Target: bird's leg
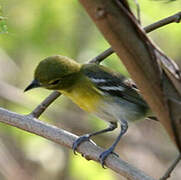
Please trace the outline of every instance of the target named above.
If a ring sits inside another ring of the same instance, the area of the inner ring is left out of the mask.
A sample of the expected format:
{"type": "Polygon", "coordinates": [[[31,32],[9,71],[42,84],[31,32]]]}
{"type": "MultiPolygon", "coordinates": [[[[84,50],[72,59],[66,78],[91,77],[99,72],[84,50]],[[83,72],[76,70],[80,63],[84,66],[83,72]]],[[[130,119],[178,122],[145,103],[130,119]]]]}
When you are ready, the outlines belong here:
{"type": "Polygon", "coordinates": [[[93,136],[107,132],[112,131],[116,128],[117,128],[117,123],[115,122],[111,122],[107,128],[93,133],[86,134],[82,136],[81,136],[74,142],[72,147],[74,154],[76,154],[76,150],[79,145],[83,142],[85,141],[89,141],[89,139],[93,136]]]}
{"type": "Polygon", "coordinates": [[[112,146],[108,149],[100,154],[99,159],[100,162],[103,168],[104,168],[104,164],[105,160],[111,152],[112,154],[116,146],[120,140],[121,138],[126,132],[128,128],[128,124],[127,121],[123,120],[122,122],[121,120],[121,130],[119,135],[116,139],[112,146]]]}

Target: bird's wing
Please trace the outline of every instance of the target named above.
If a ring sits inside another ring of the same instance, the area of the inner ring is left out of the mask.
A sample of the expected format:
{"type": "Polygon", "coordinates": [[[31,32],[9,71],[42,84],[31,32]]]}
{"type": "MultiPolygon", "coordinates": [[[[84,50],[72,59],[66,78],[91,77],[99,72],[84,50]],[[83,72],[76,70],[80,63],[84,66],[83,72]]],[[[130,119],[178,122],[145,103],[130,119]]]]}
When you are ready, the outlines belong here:
{"type": "Polygon", "coordinates": [[[82,70],[85,75],[89,78],[92,83],[94,83],[97,88],[106,94],[108,94],[112,96],[116,96],[124,99],[130,102],[141,105],[147,107],[148,107],[147,103],[145,102],[138,92],[139,92],[135,85],[133,86],[126,83],[126,78],[119,73],[112,71],[109,69],[103,66],[94,64],[85,64],[87,65],[83,65],[82,70]]]}

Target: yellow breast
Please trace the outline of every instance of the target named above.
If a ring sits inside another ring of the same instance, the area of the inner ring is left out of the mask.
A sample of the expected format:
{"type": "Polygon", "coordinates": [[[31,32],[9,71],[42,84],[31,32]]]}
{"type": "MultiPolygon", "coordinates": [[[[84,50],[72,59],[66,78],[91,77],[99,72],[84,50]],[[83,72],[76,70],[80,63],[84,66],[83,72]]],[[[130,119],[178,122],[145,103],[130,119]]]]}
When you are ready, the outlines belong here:
{"type": "Polygon", "coordinates": [[[74,103],[78,105],[79,107],[88,112],[95,112],[100,105],[101,101],[101,94],[98,89],[94,88],[91,84],[87,83],[89,84],[80,84],[82,85],[77,84],[73,89],[69,91],[65,91],[61,90],[60,92],[71,99],[74,103]]]}

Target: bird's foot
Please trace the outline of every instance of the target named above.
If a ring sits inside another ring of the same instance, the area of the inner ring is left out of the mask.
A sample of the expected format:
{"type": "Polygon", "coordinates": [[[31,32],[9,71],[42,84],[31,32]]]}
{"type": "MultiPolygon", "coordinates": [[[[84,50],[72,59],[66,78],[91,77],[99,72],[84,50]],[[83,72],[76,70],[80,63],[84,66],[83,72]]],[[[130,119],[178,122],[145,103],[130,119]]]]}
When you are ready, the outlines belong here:
{"type": "Polygon", "coordinates": [[[74,154],[76,154],[76,150],[79,145],[83,142],[85,141],[89,141],[90,135],[88,134],[81,136],[76,140],[74,142],[72,147],[74,154]]]}
{"type": "Polygon", "coordinates": [[[106,159],[111,153],[117,156],[118,157],[120,156],[114,152],[113,153],[114,147],[110,147],[110,148],[100,154],[99,158],[99,162],[100,162],[103,168],[105,168],[104,165],[106,159]]]}

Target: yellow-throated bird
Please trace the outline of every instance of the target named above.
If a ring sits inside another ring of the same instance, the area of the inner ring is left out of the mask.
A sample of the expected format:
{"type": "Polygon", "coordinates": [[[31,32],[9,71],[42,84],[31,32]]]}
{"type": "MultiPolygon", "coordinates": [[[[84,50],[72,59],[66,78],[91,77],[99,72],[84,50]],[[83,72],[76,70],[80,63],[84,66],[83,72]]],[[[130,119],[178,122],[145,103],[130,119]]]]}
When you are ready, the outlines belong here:
{"type": "Polygon", "coordinates": [[[102,153],[100,154],[99,159],[103,167],[104,162],[108,155],[113,152],[117,144],[122,136],[127,130],[128,126],[128,122],[136,121],[144,118],[148,116],[150,110],[146,102],[142,98],[139,94],[135,87],[134,88],[125,83],[125,79],[122,75],[111,70],[103,66],[95,64],[80,64],[73,60],[67,57],[58,55],[49,57],[40,62],[35,71],[34,75],[34,79],[31,83],[25,90],[26,91],[34,88],[41,87],[52,90],[56,90],[60,92],[71,99],[75,103],[84,110],[90,113],[92,113],[104,120],[109,121],[109,127],[100,131],[88,134],[81,136],[75,141],[73,145],[73,150],[75,154],[76,149],[83,141],[87,141],[92,136],[114,130],[117,126],[118,121],[121,125],[121,129],[119,134],[112,146],[102,153]]]}

